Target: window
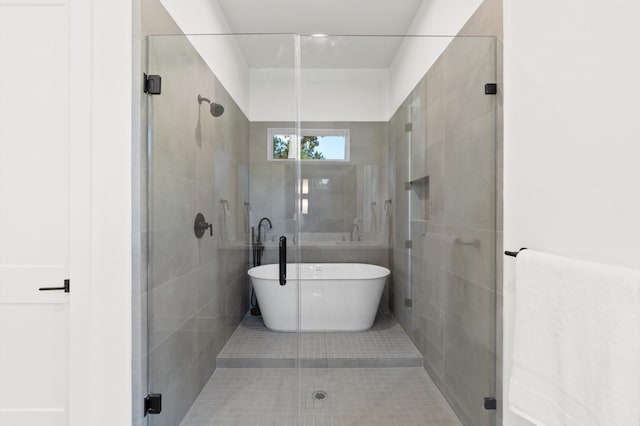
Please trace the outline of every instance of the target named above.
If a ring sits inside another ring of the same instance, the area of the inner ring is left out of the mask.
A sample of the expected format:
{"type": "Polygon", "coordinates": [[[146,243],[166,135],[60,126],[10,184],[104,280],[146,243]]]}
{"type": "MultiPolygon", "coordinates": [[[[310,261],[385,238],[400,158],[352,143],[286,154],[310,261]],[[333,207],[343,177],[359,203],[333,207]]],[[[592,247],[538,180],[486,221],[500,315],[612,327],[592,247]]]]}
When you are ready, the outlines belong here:
{"type": "Polygon", "coordinates": [[[276,129],[270,128],[268,134],[268,160],[289,160],[299,158],[308,161],[349,161],[349,139],[350,133],[348,129],[302,129],[300,143],[298,149],[297,139],[295,129],[276,129]]]}

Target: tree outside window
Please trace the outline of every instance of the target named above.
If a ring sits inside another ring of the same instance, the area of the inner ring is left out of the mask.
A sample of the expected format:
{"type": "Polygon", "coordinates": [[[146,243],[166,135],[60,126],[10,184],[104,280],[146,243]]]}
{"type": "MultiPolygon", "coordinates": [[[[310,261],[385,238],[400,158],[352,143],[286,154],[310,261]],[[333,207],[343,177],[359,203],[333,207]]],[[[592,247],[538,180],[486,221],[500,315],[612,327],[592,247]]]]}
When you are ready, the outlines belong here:
{"type": "MultiPolygon", "coordinates": [[[[302,131],[303,135],[301,139],[299,155],[302,160],[319,160],[348,161],[349,129],[327,130],[319,130],[309,129],[302,131]]],[[[290,151],[295,149],[295,135],[283,132],[284,129],[269,129],[271,155],[269,159],[274,160],[279,160],[296,159],[297,153],[290,151]]]]}

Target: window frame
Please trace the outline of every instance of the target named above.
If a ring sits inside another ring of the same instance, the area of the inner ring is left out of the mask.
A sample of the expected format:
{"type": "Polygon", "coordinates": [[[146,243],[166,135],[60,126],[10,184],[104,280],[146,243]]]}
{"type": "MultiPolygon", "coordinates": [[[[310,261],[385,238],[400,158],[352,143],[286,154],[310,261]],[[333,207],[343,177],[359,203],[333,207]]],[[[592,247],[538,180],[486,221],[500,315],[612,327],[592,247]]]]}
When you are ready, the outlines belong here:
{"type": "MultiPolygon", "coordinates": [[[[313,163],[317,162],[325,164],[328,163],[343,163],[350,162],[350,129],[318,129],[309,128],[305,129],[301,129],[301,137],[308,136],[342,136],[345,140],[345,159],[302,159],[299,161],[303,161],[306,163],[313,163]]],[[[299,150],[296,150],[296,157],[283,159],[273,158],[273,137],[276,135],[285,135],[296,136],[296,129],[292,128],[268,128],[267,155],[267,161],[288,162],[292,162],[298,159],[299,150]]]]}

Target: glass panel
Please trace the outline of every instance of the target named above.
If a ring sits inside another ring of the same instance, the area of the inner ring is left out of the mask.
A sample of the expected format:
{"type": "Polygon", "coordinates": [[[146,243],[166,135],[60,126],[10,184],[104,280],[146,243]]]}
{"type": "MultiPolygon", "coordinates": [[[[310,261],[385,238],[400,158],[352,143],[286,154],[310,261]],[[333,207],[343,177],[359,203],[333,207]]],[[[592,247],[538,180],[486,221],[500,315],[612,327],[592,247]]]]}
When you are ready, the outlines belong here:
{"type": "Polygon", "coordinates": [[[282,414],[283,423],[298,424],[298,332],[296,269],[288,270],[288,285],[280,287],[278,280],[278,236],[288,237],[288,262],[297,263],[297,254],[294,245],[296,164],[269,164],[265,161],[266,133],[261,123],[248,120],[249,84],[252,63],[242,74],[243,58],[233,54],[258,47],[269,61],[263,64],[279,71],[280,127],[296,128],[295,76],[296,52],[295,38],[290,35],[237,36],[231,35],[203,36],[152,36],[148,38],[147,74],[162,76],[161,95],[148,96],[148,392],[162,394],[162,413],[147,416],[149,425],[178,425],[184,420],[207,413],[199,404],[208,406],[210,420],[215,424],[227,424],[238,417],[248,424],[257,424],[267,412],[282,414]],[[286,312],[286,347],[273,347],[272,353],[262,353],[243,343],[242,335],[252,340],[257,326],[263,334],[268,333],[261,320],[249,313],[251,307],[257,308],[247,272],[253,265],[275,263],[263,285],[287,295],[274,297],[290,302],[277,313],[286,312]],[[275,375],[263,367],[275,364],[287,368],[275,375]],[[247,408],[246,401],[256,402],[255,409],[247,408]],[[247,387],[249,375],[256,381],[247,387]],[[253,368],[250,373],[243,369],[239,366],[253,368]],[[203,388],[202,398],[194,403],[203,388]]]}
{"type": "Polygon", "coordinates": [[[411,308],[405,308],[412,336],[424,356],[425,366],[464,424],[496,425],[495,411],[483,409],[482,398],[495,395],[496,331],[495,281],[496,231],[495,96],[484,95],[484,84],[496,81],[494,38],[454,38],[402,105],[399,119],[407,123],[402,143],[406,145],[406,172],[399,174],[409,182],[410,191],[405,191],[408,215],[407,234],[399,232],[398,237],[411,240],[411,246],[402,253],[408,261],[406,294],[402,295],[411,301],[411,308]]]}
{"type": "Polygon", "coordinates": [[[428,423],[437,416],[441,423],[495,425],[495,412],[482,409],[483,397],[495,396],[495,248],[496,244],[495,97],[484,95],[484,83],[496,82],[495,39],[488,37],[400,37],[366,36],[219,35],[215,36],[150,36],[148,74],[162,75],[162,95],[149,96],[148,326],[149,392],[163,393],[163,414],[148,417],[150,425],[178,425],[191,412],[216,424],[412,423],[428,423]],[[206,55],[210,52],[239,52],[247,74],[228,67],[233,55],[206,55]],[[213,235],[202,225],[203,238],[194,237],[195,213],[213,224],[213,235]],[[280,237],[286,237],[286,282],[280,282],[280,237]],[[254,275],[255,293],[246,272],[255,265],[271,271],[268,279],[254,275]]]}
{"type": "MultiPolygon", "coordinates": [[[[301,325],[305,349],[301,363],[317,368],[301,371],[301,383],[328,391],[330,398],[349,398],[350,404],[333,403],[332,414],[360,419],[353,424],[367,424],[390,415],[389,422],[417,421],[428,425],[432,414],[424,411],[428,396],[417,391],[404,395],[409,383],[444,394],[448,403],[439,408],[449,420],[476,425],[495,425],[495,411],[483,410],[483,398],[495,393],[495,97],[484,95],[484,83],[495,82],[495,40],[489,37],[467,37],[301,36],[300,100],[302,129],[340,129],[349,133],[350,155],[344,162],[300,161],[301,197],[300,232],[302,268],[313,278],[302,288],[301,325]],[[376,279],[358,280],[373,273],[364,269],[371,264],[388,268],[393,272],[376,294],[376,279]],[[406,402],[401,411],[385,398],[376,399],[376,378],[383,378],[394,394],[394,399],[406,402]],[[370,380],[365,390],[359,381],[364,373],[370,380]]],[[[318,411],[303,410],[304,418],[321,419],[318,411]]]]}

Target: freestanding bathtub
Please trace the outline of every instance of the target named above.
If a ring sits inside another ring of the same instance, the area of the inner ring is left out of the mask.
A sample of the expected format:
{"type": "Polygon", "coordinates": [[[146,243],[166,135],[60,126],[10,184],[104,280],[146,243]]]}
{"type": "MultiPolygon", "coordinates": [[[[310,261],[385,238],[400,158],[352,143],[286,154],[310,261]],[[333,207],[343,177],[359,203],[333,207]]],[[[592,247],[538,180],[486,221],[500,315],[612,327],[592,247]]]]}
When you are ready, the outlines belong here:
{"type": "Polygon", "coordinates": [[[370,328],[373,324],[387,277],[391,273],[388,269],[377,265],[350,263],[327,263],[319,264],[303,263],[301,264],[287,264],[287,280],[284,286],[279,285],[279,264],[269,264],[251,268],[248,272],[256,294],[265,326],[273,331],[298,331],[298,288],[300,288],[300,331],[362,331],[370,328]]]}

